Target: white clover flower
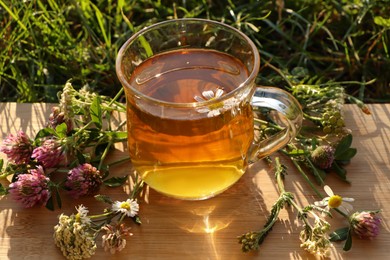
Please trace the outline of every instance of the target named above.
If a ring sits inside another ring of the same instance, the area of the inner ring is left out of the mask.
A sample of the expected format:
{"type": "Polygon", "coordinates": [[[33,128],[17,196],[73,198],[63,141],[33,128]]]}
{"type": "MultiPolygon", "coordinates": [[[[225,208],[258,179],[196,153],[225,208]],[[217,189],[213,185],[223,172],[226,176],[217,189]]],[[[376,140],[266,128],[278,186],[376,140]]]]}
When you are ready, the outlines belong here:
{"type": "Polygon", "coordinates": [[[138,213],[139,209],[139,206],[136,200],[132,199],[127,199],[127,200],[122,202],[118,201],[114,202],[112,205],[112,211],[116,212],[120,212],[125,214],[130,217],[134,217],[138,213]]]}
{"type": "Polygon", "coordinates": [[[323,199],[324,200],[314,202],[314,205],[326,208],[324,209],[328,211],[333,208],[337,208],[344,213],[348,215],[352,210],[353,206],[347,202],[353,202],[354,200],[353,198],[349,198],[338,196],[340,195],[335,195],[331,188],[325,184],[324,189],[324,190],[328,196],[323,199]]]}
{"type": "MultiPolygon", "coordinates": [[[[207,117],[212,117],[220,115],[221,113],[230,109],[235,105],[236,101],[236,99],[232,98],[228,100],[223,102],[218,102],[207,107],[197,109],[197,112],[202,113],[207,113],[207,117]]],[[[195,96],[194,95],[194,99],[198,102],[203,102],[212,100],[216,99],[220,97],[224,94],[224,90],[218,88],[214,91],[210,90],[203,91],[202,94],[203,97],[195,96]]]]}

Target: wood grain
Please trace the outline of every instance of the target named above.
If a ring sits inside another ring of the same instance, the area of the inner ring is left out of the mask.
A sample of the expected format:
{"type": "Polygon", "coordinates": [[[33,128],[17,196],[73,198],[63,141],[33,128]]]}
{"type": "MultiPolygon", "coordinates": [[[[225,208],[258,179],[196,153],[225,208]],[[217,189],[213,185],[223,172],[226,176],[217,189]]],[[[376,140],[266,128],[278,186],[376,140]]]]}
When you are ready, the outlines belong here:
{"type": "MultiPolygon", "coordinates": [[[[143,224],[132,228],[133,236],[128,239],[126,249],[114,255],[104,251],[100,245],[93,259],[317,259],[301,249],[298,236],[301,226],[293,209],[289,208],[282,210],[279,221],[257,252],[242,253],[236,237],[249,231],[261,229],[272,206],[278,195],[274,182],[272,169],[262,160],[250,167],[242,179],[226,192],[212,199],[201,201],[180,201],[163,196],[149,189],[140,204],[140,214],[143,224]]],[[[369,241],[354,239],[352,250],[346,253],[342,251],[343,244],[334,243],[331,259],[388,259],[388,247],[390,243],[390,162],[389,158],[390,140],[390,105],[369,105],[373,115],[364,115],[356,106],[345,105],[346,124],[354,133],[353,147],[357,148],[358,153],[347,167],[348,175],[351,185],[342,182],[330,173],[326,181],[335,192],[343,196],[355,198],[354,206],[355,210],[369,210],[382,209],[381,215],[383,219],[381,233],[375,240],[369,241]]],[[[62,213],[70,214],[75,211],[74,207],[82,203],[89,208],[91,214],[100,213],[105,206],[91,198],[83,198],[78,200],[64,199],[62,209],[57,209],[53,212],[43,208],[24,209],[8,197],[0,197],[0,259],[63,259],[62,254],[53,242],[53,227],[58,223],[58,215],[62,213]]],[[[30,104],[0,103],[0,141],[9,134],[21,129],[31,137],[46,123],[52,104],[30,104]]],[[[296,202],[300,205],[304,206],[318,199],[293,166],[285,162],[289,168],[285,181],[286,189],[294,193],[296,202]]],[[[129,192],[129,185],[118,188],[102,188],[100,193],[109,195],[115,200],[123,200],[129,192]]],[[[129,162],[111,169],[111,173],[118,176],[123,176],[132,170],[129,162]]],[[[330,220],[333,229],[344,226],[347,222],[335,212],[334,218],[330,220]]],[[[127,152],[123,146],[118,146],[116,151],[111,155],[113,160],[125,157],[127,152]]],[[[7,184],[5,179],[0,182],[7,184]]]]}

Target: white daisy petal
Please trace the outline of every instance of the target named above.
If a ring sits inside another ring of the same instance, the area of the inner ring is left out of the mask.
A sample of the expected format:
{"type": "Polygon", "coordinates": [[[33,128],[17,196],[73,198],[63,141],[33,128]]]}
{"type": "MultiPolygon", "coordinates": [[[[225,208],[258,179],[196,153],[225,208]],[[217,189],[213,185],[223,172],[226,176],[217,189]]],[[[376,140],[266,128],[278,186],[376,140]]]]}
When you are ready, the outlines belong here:
{"type": "Polygon", "coordinates": [[[339,210],[345,214],[348,215],[349,213],[349,212],[344,206],[346,205],[342,205],[338,207],[338,211],[339,210]]]}
{"type": "Polygon", "coordinates": [[[325,185],[324,188],[324,190],[329,197],[333,196],[334,194],[331,188],[327,185],[325,185]]]}
{"type": "Polygon", "coordinates": [[[194,99],[198,102],[202,102],[207,101],[201,97],[197,96],[194,96],[194,99]]]}
{"type": "Polygon", "coordinates": [[[206,108],[198,108],[196,111],[199,113],[206,113],[210,112],[210,109],[206,108]]]}
{"type": "Polygon", "coordinates": [[[353,198],[349,198],[343,197],[342,200],[348,202],[352,202],[356,200],[353,198]]]}
{"type": "Polygon", "coordinates": [[[316,206],[326,206],[328,203],[327,202],[323,200],[324,201],[315,201],[314,204],[316,206]]]}
{"type": "Polygon", "coordinates": [[[215,97],[217,98],[221,97],[224,93],[225,92],[221,89],[217,89],[215,93],[215,97]]]}
{"type": "Polygon", "coordinates": [[[217,109],[209,111],[207,116],[210,117],[212,117],[220,115],[220,113],[219,109],[217,109]]]}
{"type": "Polygon", "coordinates": [[[206,90],[208,91],[203,91],[202,93],[203,97],[204,97],[208,100],[213,99],[215,96],[213,91],[211,90],[206,90]]]}
{"type": "Polygon", "coordinates": [[[340,207],[342,207],[346,209],[348,211],[352,211],[353,210],[353,206],[350,204],[346,202],[343,202],[340,207]]]}

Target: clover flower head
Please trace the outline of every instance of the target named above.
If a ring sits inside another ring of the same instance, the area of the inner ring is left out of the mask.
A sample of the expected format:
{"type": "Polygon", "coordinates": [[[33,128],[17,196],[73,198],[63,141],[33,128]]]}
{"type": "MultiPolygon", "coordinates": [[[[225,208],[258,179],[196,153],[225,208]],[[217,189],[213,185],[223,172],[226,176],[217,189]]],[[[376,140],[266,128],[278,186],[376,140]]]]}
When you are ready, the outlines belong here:
{"type": "Polygon", "coordinates": [[[35,159],[46,168],[52,168],[57,166],[66,159],[66,156],[64,152],[64,148],[61,144],[60,140],[52,138],[50,138],[43,141],[42,145],[34,149],[31,157],[35,159]]]}
{"type": "Polygon", "coordinates": [[[321,169],[327,169],[331,167],[333,163],[335,150],[332,146],[328,145],[321,145],[314,149],[311,154],[311,158],[314,164],[315,165],[321,169]]]}
{"type": "Polygon", "coordinates": [[[117,201],[112,204],[112,211],[116,212],[120,212],[123,213],[129,217],[133,217],[137,215],[139,210],[139,206],[136,200],[132,199],[128,199],[125,201],[121,201],[123,202],[117,201]]]}
{"type": "Polygon", "coordinates": [[[78,166],[72,169],[68,172],[67,179],[65,183],[65,187],[69,190],[70,195],[74,198],[79,198],[80,196],[84,196],[93,194],[98,191],[102,183],[102,177],[99,170],[95,167],[88,163],[83,164],[78,166]]]}
{"type": "Polygon", "coordinates": [[[95,240],[94,232],[90,229],[88,225],[85,225],[78,221],[76,221],[75,215],[68,216],[63,214],[59,215],[59,222],[54,228],[54,236],[53,234],[54,241],[57,247],[59,247],[63,254],[67,259],[80,259],[89,258],[94,255],[97,247],[95,240]]]}
{"type": "Polygon", "coordinates": [[[26,208],[30,208],[34,206],[40,205],[41,206],[46,204],[51,195],[48,184],[50,180],[44,174],[44,169],[39,165],[37,169],[33,169],[28,173],[20,174],[17,176],[17,180],[9,185],[9,192],[14,199],[22,204],[26,208]]]}
{"type": "Polygon", "coordinates": [[[364,211],[360,212],[356,212],[350,216],[350,221],[353,232],[360,238],[363,239],[370,239],[370,240],[376,237],[379,233],[380,229],[381,220],[376,214],[379,212],[369,211],[364,211]]]}
{"type": "Polygon", "coordinates": [[[0,148],[0,152],[6,153],[8,160],[18,165],[27,164],[30,160],[31,154],[32,156],[33,147],[30,140],[26,134],[22,131],[18,131],[16,135],[10,134],[3,140],[3,144],[0,148]]]}
{"type": "MultiPolygon", "coordinates": [[[[235,105],[236,101],[234,98],[232,98],[228,100],[223,102],[218,102],[207,107],[197,109],[197,112],[202,113],[207,113],[207,117],[212,117],[220,115],[221,113],[230,109],[235,105]]],[[[203,102],[213,100],[220,98],[224,94],[224,90],[219,88],[218,87],[215,91],[215,92],[211,90],[207,90],[202,92],[202,97],[196,95],[194,98],[197,102],[203,102]]]]}
{"type": "Polygon", "coordinates": [[[126,236],[132,236],[133,234],[129,232],[130,228],[126,228],[126,226],[122,223],[123,224],[118,224],[114,226],[109,224],[104,225],[101,229],[107,232],[102,237],[102,247],[103,247],[105,251],[110,251],[111,254],[115,254],[116,251],[120,251],[125,248],[126,244],[126,236]]]}
{"type": "Polygon", "coordinates": [[[314,205],[326,208],[324,209],[328,211],[333,208],[337,208],[344,213],[348,215],[351,210],[352,212],[353,207],[349,202],[353,202],[354,200],[353,198],[349,198],[338,196],[340,195],[335,195],[332,190],[329,186],[325,185],[324,190],[328,196],[329,197],[325,197],[322,201],[315,201],[314,205]]]}
{"type": "Polygon", "coordinates": [[[326,221],[318,217],[317,215],[313,214],[315,218],[313,227],[308,225],[304,225],[304,229],[300,232],[301,248],[302,248],[312,254],[325,257],[329,257],[332,245],[327,234],[330,229],[330,224],[326,221]]]}

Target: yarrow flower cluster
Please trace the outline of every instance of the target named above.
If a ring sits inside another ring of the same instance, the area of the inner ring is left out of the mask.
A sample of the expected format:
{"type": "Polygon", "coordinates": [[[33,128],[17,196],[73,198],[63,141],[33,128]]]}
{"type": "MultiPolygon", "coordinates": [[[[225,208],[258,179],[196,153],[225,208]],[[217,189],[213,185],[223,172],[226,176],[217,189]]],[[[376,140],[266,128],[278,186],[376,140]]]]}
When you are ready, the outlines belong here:
{"type": "Polygon", "coordinates": [[[59,217],[59,222],[54,228],[54,241],[57,247],[59,247],[63,254],[67,259],[80,259],[89,258],[94,255],[97,247],[95,240],[95,232],[90,223],[87,216],[88,212],[85,207],[81,206],[77,209],[78,213],[75,215],[68,216],[62,213],[59,217]]]}

